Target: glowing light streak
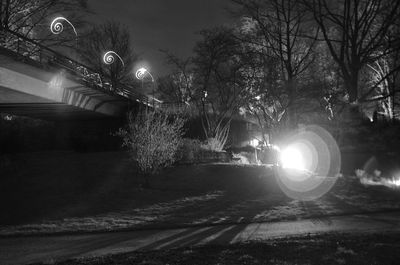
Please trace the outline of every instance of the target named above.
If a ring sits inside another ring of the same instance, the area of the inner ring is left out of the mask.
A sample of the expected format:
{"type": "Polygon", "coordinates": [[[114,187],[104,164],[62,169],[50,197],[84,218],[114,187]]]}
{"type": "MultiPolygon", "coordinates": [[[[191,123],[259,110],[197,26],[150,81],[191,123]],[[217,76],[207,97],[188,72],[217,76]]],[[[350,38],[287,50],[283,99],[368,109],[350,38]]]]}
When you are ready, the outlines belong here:
{"type": "Polygon", "coordinates": [[[154,79],[150,72],[145,68],[141,67],[143,68],[138,69],[135,74],[136,78],[140,80],[143,80],[145,77],[146,73],[150,76],[153,82],[154,82],[154,79]]]}
{"type": "Polygon", "coordinates": [[[110,64],[114,63],[115,59],[114,55],[120,60],[123,66],[125,66],[123,59],[115,52],[113,51],[108,51],[104,54],[103,58],[103,62],[106,64],[110,64]]]}
{"type": "Polygon", "coordinates": [[[78,35],[76,30],[72,23],[67,19],[64,17],[57,17],[51,22],[50,29],[53,34],[59,34],[63,31],[64,27],[62,23],[62,21],[64,21],[68,23],[72,28],[77,38],[78,35]]]}

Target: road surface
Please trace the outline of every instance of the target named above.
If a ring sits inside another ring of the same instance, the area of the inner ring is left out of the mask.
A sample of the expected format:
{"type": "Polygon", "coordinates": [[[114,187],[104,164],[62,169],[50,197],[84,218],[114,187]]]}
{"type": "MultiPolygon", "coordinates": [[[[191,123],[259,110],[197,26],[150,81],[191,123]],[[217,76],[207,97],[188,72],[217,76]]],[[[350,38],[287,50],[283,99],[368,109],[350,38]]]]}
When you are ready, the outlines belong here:
{"type": "Polygon", "coordinates": [[[400,212],[391,212],[389,213],[376,213],[340,216],[335,216],[313,219],[279,222],[259,223],[228,225],[220,225],[174,229],[100,233],[64,235],[0,238],[0,264],[27,264],[35,262],[50,262],[78,257],[86,257],[141,250],[162,249],[197,245],[210,243],[215,244],[226,244],[249,241],[269,240],[279,237],[296,236],[332,232],[354,232],[359,233],[393,231],[400,232],[400,212]]]}

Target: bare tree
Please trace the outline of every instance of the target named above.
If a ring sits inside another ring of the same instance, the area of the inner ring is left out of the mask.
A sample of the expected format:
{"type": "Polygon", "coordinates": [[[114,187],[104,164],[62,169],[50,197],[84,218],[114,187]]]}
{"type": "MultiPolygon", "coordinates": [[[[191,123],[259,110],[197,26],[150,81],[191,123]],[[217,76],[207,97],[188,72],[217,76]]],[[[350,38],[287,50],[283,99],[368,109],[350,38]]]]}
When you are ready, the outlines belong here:
{"type": "Polygon", "coordinates": [[[164,94],[169,93],[168,98],[173,98],[178,102],[193,106],[197,109],[197,114],[201,120],[204,136],[207,140],[210,147],[214,150],[219,151],[223,149],[227,141],[229,134],[231,121],[233,117],[243,103],[245,86],[243,85],[242,72],[244,66],[242,45],[234,35],[234,31],[230,28],[222,27],[201,31],[202,38],[196,45],[194,49],[195,57],[181,60],[172,55],[167,52],[167,62],[175,68],[172,74],[161,82],[161,89],[164,94]]]}
{"type": "Polygon", "coordinates": [[[297,123],[295,102],[298,95],[298,87],[299,77],[313,61],[312,53],[312,49],[316,41],[318,30],[310,22],[308,14],[297,0],[274,0],[270,1],[248,0],[231,0],[242,8],[241,13],[248,18],[247,23],[254,29],[243,40],[251,43],[261,56],[268,57],[272,56],[279,59],[279,66],[282,73],[281,78],[284,84],[282,93],[286,93],[288,98],[287,112],[289,120],[289,125],[294,125],[297,123]],[[310,32],[315,34],[310,38],[310,32]]]}
{"type": "Polygon", "coordinates": [[[79,53],[83,62],[101,75],[110,77],[112,87],[117,87],[119,83],[133,81],[132,64],[138,59],[132,50],[132,46],[130,40],[130,36],[126,26],[116,22],[109,21],[100,25],[96,25],[88,32],[86,37],[81,40],[79,46],[79,53]],[[104,58],[105,52],[112,51],[119,55],[111,54],[114,58],[114,62],[109,64],[105,63],[104,58]],[[117,57],[121,57],[122,61],[117,57]]]}
{"type": "Polygon", "coordinates": [[[69,20],[73,21],[73,25],[77,28],[83,25],[84,15],[88,12],[87,5],[87,0],[9,0],[0,0],[0,29],[5,29],[13,31],[35,40],[38,42],[46,42],[46,46],[63,45],[69,47],[75,44],[76,37],[73,31],[65,31],[64,33],[57,37],[52,34],[49,29],[52,19],[62,11],[62,16],[67,16],[69,20]]]}
{"type": "Polygon", "coordinates": [[[237,112],[242,103],[241,99],[245,91],[246,87],[242,85],[242,68],[244,64],[242,56],[242,46],[235,37],[232,30],[227,28],[217,28],[209,30],[205,30],[201,32],[203,39],[196,44],[194,51],[195,53],[193,70],[195,74],[196,95],[195,96],[200,115],[205,136],[210,142],[216,143],[217,149],[222,149],[227,141],[229,135],[230,125],[233,115],[237,112]]]}
{"type": "MultiPolygon", "coordinates": [[[[348,96],[348,102],[354,103],[367,98],[376,88],[371,88],[363,92],[359,85],[361,72],[365,66],[374,64],[398,48],[397,46],[399,41],[398,36],[392,39],[388,39],[388,34],[392,30],[393,24],[399,15],[400,9],[400,2],[388,0],[344,0],[340,1],[312,0],[313,1],[302,1],[312,12],[315,20],[321,29],[324,40],[328,46],[331,54],[333,58],[339,67],[343,78],[348,96]]],[[[380,76],[381,81],[386,77],[388,73],[384,76],[380,76]]],[[[378,85],[380,81],[374,83],[378,85]]]]}
{"type": "Polygon", "coordinates": [[[159,79],[158,82],[158,89],[162,96],[167,102],[183,104],[190,104],[194,98],[195,89],[193,85],[194,74],[190,68],[192,65],[192,58],[188,58],[185,60],[180,59],[167,51],[162,51],[165,55],[167,64],[172,67],[172,72],[168,75],[159,79]]]}
{"type": "Polygon", "coordinates": [[[266,144],[270,141],[274,141],[275,136],[282,126],[282,119],[287,110],[288,104],[288,96],[280,81],[280,62],[276,57],[270,56],[265,56],[264,54],[252,53],[254,47],[252,46],[245,45],[245,50],[249,49],[247,55],[249,58],[245,67],[243,67],[242,76],[244,85],[246,88],[246,97],[245,104],[241,107],[246,109],[252,116],[256,118],[258,124],[262,132],[262,139],[266,144]],[[266,134],[270,137],[265,138],[266,134]]]}

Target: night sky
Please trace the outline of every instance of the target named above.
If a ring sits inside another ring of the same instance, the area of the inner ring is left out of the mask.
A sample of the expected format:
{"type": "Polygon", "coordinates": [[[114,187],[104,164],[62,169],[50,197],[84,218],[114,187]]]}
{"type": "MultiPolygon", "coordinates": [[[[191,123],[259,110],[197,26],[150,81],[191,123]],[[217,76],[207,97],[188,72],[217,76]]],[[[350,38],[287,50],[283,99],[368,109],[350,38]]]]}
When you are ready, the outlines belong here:
{"type": "Polygon", "coordinates": [[[119,21],[129,27],[134,51],[144,60],[140,63],[149,68],[156,78],[168,72],[168,68],[165,64],[163,54],[159,52],[159,49],[166,49],[180,57],[185,57],[190,56],[195,42],[200,37],[196,34],[199,30],[220,25],[232,23],[233,20],[226,8],[232,6],[229,0],[89,0],[89,6],[96,14],[95,20],[100,22],[109,19],[119,21]]]}

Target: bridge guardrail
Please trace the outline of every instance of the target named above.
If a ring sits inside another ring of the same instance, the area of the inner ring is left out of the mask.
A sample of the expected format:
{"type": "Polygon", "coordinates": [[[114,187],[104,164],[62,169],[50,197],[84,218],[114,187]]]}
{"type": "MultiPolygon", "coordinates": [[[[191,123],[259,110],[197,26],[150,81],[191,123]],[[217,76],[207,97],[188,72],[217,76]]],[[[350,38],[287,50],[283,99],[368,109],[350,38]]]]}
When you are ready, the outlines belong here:
{"type": "Polygon", "coordinates": [[[65,70],[73,76],[79,81],[89,87],[105,92],[121,96],[134,101],[139,102],[148,106],[161,107],[162,102],[152,97],[135,92],[133,87],[123,84],[119,84],[118,87],[113,87],[109,78],[103,75],[101,75],[89,67],[55,51],[20,34],[6,29],[0,29],[0,47],[16,54],[27,60],[47,66],[56,66],[65,70]]]}

